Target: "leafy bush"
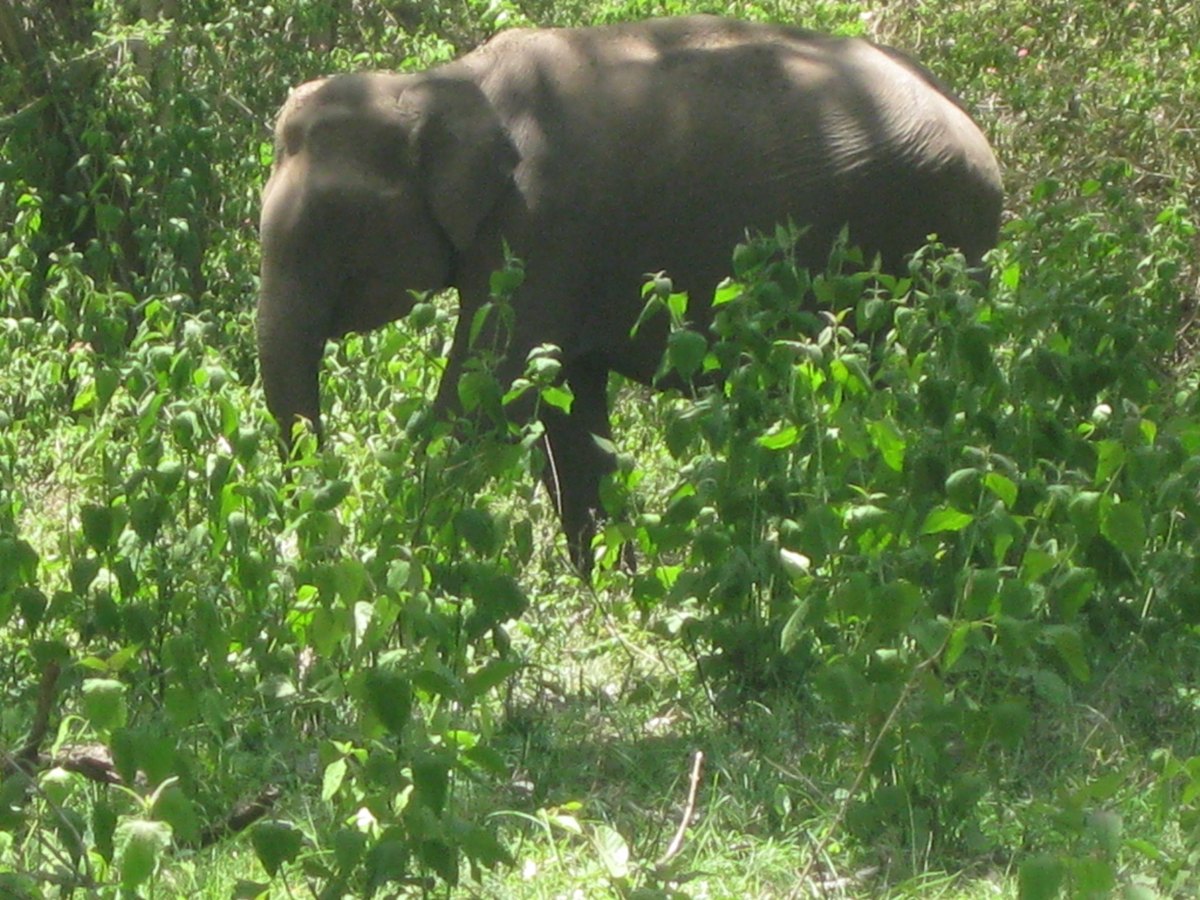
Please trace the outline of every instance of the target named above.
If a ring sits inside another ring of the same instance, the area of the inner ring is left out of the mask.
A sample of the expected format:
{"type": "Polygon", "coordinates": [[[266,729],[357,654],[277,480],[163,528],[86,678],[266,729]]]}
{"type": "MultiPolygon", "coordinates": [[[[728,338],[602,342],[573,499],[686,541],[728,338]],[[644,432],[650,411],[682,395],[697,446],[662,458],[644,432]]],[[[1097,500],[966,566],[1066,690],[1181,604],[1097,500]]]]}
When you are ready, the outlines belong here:
{"type": "MultiPolygon", "coordinates": [[[[684,377],[719,375],[719,381],[666,404],[665,439],[679,470],[664,510],[606,530],[609,561],[622,541],[633,540],[652,563],[632,580],[632,595],[642,607],[685,612],[680,634],[697,647],[701,673],[744,690],[797,689],[848,728],[879,728],[864,768],[867,790],[848,807],[845,824],[863,841],[979,851],[984,803],[1030,739],[1070,706],[1076,688],[1111,676],[1133,653],[1177,661],[1195,635],[1196,512],[1200,425],[1190,394],[1174,395],[1164,364],[1177,322],[1179,260],[1196,231],[1182,209],[1166,209],[1145,234],[1129,228],[1123,170],[1106,183],[1089,181],[1071,196],[1049,181],[1037,188],[1028,218],[1009,223],[989,291],[935,245],[917,256],[902,279],[870,272],[853,251],[837,251],[827,272],[810,275],[790,261],[792,235],[785,230],[737,248],[733,281],[717,291],[713,345],[687,329],[674,330],[663,365],[684,377]]],[[[1070,858],[1070,875],[1083,893],[1115,880],[1122,842],[1114,837],[1102,860],[1070,858]]],[[[679,325],[687,303],[660,280],[649,284],[650,306],[667,305],[679,325]]],[[[1083,815],[1111,795],[1111,785],[1051,812],[1083,815]]],[[[1100,811],[1066,833],[1116,828],[1100,811]]]]}

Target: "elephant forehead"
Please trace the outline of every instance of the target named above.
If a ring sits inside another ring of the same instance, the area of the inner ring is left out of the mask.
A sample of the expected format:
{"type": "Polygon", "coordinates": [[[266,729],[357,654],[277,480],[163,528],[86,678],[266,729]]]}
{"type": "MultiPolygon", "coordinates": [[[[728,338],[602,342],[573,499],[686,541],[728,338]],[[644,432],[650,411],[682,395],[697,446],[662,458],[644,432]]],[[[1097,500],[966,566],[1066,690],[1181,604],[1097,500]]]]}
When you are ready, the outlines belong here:
{"type": "Polygon", "coordinates": [[[340,171],[349,172],[359,167],[393,179],[409,171],[413,163],[413,151],[410,139],[413,127],[412,117],[398,107],[394,94],[382,83],[371,84],[363,79],[355,79],[346,84],[340,77],[314,84],[295,104],[290,100],[279,120],[276,130],[276,164],[301,155],[340,171]]]}
{"type": "Polygon", "coordinates": [[[333,120],[345,125],[355,121],[393,125],[399,124],[403,117],[397,107],[397,99],[405,85],[403,77],[380,73],[357,73],[333,76],[311,81],[294,88],[282,108],[276,122],[276,139],[290,148],[295,140],[301,139],[313,124],[333,120]]]}

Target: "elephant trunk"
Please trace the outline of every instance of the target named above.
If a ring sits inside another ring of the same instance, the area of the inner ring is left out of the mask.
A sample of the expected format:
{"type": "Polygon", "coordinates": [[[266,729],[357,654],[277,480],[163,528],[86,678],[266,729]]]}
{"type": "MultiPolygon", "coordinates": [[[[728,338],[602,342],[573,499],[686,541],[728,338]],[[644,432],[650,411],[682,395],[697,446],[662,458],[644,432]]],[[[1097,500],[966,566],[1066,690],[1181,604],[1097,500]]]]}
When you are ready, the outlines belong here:
{"type": "Polygon", "coordinates": [[[279,424],[285,445],[290,448],[292,441],[292,430],[298,417],[308,419],[319,439],[321,433],[318,380],[318,370],[328,329],[327,316],[320,313],[320,305],[311,290],[286,280],[281,284],[264,269],[262,292],[258,301],[256,326],[259,363],[268,408],[279,424]]]}

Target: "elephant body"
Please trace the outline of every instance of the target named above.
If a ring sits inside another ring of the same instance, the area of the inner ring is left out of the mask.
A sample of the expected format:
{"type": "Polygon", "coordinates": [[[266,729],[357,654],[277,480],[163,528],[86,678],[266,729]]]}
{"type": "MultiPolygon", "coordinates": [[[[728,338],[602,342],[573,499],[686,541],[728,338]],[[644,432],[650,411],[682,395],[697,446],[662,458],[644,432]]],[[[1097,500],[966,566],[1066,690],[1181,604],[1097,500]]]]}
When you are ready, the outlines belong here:
{"type": "Polygon", "coordinates": [[[664,271],[693,298],[688,315],[702,328],[714,287],[728,273],[730,251],[748,230],[768,230],[788,220],[806,229],[797,250],[799,263],[821,268],[839,230],[848,225],[851,240],[893,270],[932,233],[976,264],[996,240],[1002,201],[1000,174],[987,140],[960,105],[929,73],[898,53],[862,40],[833,38],[791,28],[697,16],[592,28],[510,30],[454,62],[416,74],[367,73],[332,77],[295,89],[278,117],[275,164],[263,196],[262,287],[258,316],[260,360],[269,407],[288,432],[294,415],[318,423],[317,367],[325,340],[385,324],[410,310],[413,292],[455,286],[460,296],[459,322],[438,402],[453,403],[474,311],[487,301],[490,274],[503,265],[505,244],[526,264],[511,339],[498,374],[502,381],[520,375],[529,349],[556,344],[575,399],[570,415],[551,410],[543,415],[557,479],[551,484],[576,563],[585,567],[600,478],[613,465],[591,436],[609,437],[606,385],[610,370],[649,385],[661,358],[668,323],[659,318],[630,336],[643,304],[641,287],[648,273],[664,271]]]}

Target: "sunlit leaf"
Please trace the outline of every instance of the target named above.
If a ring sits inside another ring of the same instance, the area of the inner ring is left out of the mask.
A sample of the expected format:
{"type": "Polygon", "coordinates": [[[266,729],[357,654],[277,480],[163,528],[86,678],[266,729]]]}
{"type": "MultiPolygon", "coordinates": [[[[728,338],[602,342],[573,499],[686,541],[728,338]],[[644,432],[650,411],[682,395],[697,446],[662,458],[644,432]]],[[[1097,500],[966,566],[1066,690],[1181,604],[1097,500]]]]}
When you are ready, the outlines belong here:
{"type": "Polygon", "coordinates": [[[601,824],[594,827],[592,834],[592,841],[601,862],[610,876],[615,879],[623,879],[628,877],[631,872],[629,862],[630,852],[626,842],[619,832],[609,826],[601,824]]]}
{"type": "Polygon", "coordinates": [[[171,827],[165,822],[134,819],[120,822],[116,829],[115,840],[118,856],[118,864],[122,886],[128,890],[134,890],[149,879],[159,865],[160,859],[171,844],[171,827]]]}
{"type": "Polygon", "coordinates": [[[931,534],[943,532],[954,532],[959,531],[971,524],[975,520],[973,515],[957,510],[945,507],[939,507],[932,510],[926,517],[921,529],[921,534],[931,534]]]}
{"type": "Polygon", "coordinates": [[[867,425],[867,430],[886,465],[891,469],[898,472],[903,470],[907,444],[904,435],[900,430],[890,419],[870,421],[867,425]]]}

